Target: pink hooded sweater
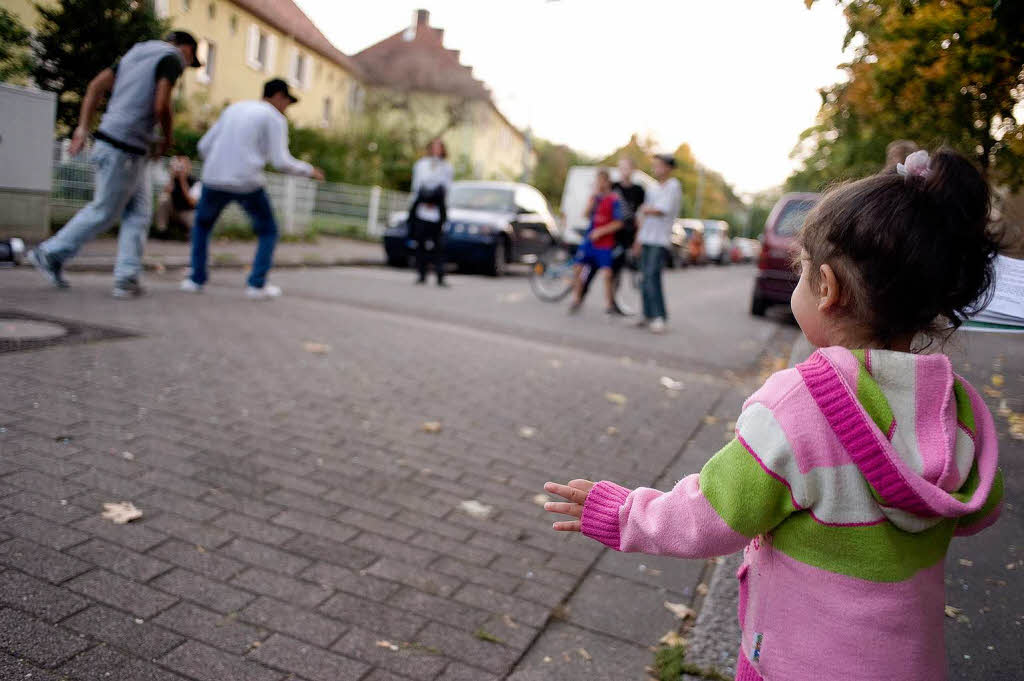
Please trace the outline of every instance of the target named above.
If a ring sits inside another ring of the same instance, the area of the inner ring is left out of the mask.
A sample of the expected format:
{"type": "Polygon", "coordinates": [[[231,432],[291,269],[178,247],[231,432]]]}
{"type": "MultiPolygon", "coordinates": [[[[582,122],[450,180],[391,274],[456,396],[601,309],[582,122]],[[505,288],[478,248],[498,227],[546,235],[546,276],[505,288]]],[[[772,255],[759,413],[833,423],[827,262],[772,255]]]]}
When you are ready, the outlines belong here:
{"type": "Polygon", "coordinates": [[[736,679],[740,681],[818,681],[822,679],[928,681],[945,680],[943,560],[952,536],[976,533],[994,522],[1001,508],[1002,478],[997,468],[997,441],[992,416],[975,390],[953,372],[947,356],[830,348],[817,351],[805,363],[773,375],[745,404],[737,422],[735,439],[709,460],[700,473],[684,478],[668,493],[646,488],[629,490],[608,481],[599,482],[588,495],[582,517],[582,532],[616,550],[692,558],[726,555],[744,547],[744,561],[736,576],[740,581],[739,621],[743,632],[736,679]]]}

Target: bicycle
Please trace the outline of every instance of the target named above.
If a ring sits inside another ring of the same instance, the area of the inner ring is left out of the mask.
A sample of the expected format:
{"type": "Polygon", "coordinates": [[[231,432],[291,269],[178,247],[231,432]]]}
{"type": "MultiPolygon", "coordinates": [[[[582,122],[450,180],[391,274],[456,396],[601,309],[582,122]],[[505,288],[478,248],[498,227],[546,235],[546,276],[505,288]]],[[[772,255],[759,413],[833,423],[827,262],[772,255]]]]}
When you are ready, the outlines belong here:
{"type": "MultiPolygon", "coordinates": [[[[530,271],[530,283],[532,291],[543,302],[559,302],[571,293],[575,279],[575,247],[560,241],[554,243],[538,257],[530,271]]],[[[640,278],[641,274],[634,257],[627,253],[622,275],[628,276],[634,290],[639,290],[641,286],[640,278]]],[[[625,311],[633,306],[624,304],[621,286],[616,295],[616,303],[625,311]]],[[[585,279],[591,275],[590,266],[585,264],[582,275],[585,279]]]]}

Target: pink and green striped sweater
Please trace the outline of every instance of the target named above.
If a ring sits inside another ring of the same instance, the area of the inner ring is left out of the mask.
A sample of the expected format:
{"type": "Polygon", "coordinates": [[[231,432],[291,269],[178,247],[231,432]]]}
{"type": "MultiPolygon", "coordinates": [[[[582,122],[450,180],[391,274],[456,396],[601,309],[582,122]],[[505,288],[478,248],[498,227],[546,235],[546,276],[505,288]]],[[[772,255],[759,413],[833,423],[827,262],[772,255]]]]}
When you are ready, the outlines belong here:
{"type": "Polygon", "coordinates": [[[695,558],[728,554],[744,548],[744,562],[737,575],[740,581],[739,619],[743,633],[736,677],[739,681],[818,681],[822,679],[930,681],[945,679],[943,560],[952,537],[977,532],[994,522],[1002,505],[1002,478],[997,466],[997,441],[992,416],[975,390],[954,373],[947,356],[830,348],[818,351],[798,367],[774,374],[745,404],[736,426],[736,438],[711,458],[699,473],[684,478],[668,493],[646,488],[629,490],[607,481],[599,482],[588,495],[582,517],[582,533],[617,550],[695,558]]]}

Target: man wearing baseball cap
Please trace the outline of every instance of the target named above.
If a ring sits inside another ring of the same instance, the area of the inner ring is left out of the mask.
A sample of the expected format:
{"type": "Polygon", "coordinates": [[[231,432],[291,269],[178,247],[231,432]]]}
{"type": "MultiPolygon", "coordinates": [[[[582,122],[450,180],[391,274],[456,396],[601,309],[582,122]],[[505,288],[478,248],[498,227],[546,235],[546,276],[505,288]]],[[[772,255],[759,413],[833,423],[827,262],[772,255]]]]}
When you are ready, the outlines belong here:
{"type": "Polygon", "coordinates": [[[79,123],[74,131],[69,149],[76,156],[85,144],[94,115],[102,98],[110,92],[110,99],[98,129],[93,135],[96,141],[90,157],[96,171],[96,190],[93,200],[76,214],[60,231],[28,254],[28,260],[58,288],[69,287],[62,273],[63,263],[75,255],[85,242],[106,231],[120,218],[120,227],[113,296],[121,298],[138,297],[143,291],[139,283],[142,253],[152,215],[152,193],[146,165],[157,123],[162,133],[156,146],[156,155],[163,155],[173,143],[173,117],[171,91],[185,67],[198,67],[195,38],[183,31],[174,31],[163,40],[153,40],[137,43],[112,66],[105,69],[92,79],[82,100],[79,123]]]}
{"type": "Polygon", "coordinates": [[[266,299],[281,296],[281,289],[265,281],[271,266],[278,233],[277,225],[265,188],[264,167],[269,164],[279,171],[323,180],[323,172],[308,163],[294,158],[288,150],[288,125],[284,113],[285,109],[299,100],[290,93],[287,83],[279,78],[264,83],[262,99],[238,102],[225,109],[217,121],[198,143],[198,151],[205,161],[202,174],[202,193],[197,207],[191,237],[191,275],[181,282],[180,289],[187,292],[200,293],[207,279],[208,246],[211,233],[220,214],[229,203],[238,202],[248,215],[258,238],[258,243],[247,285],[247,296],[253,299],[266,299]]]}

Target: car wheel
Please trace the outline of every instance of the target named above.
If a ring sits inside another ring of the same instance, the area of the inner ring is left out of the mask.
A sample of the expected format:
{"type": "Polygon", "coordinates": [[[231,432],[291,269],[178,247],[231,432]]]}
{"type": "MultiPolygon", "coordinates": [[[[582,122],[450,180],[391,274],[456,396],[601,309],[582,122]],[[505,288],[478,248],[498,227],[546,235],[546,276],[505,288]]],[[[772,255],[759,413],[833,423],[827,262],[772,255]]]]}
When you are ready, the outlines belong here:
{"type": "Polygon", "coordinates": [[[506,245],[504,239],[499,238],[495,243],[492,262],[489,271],[490,276],[499,277],[503,275],[505,271],[506,259],[506,245]]]}
{"type": "Polygon", "coordinates": [[[408,267],[408,259],[401,256],[389,255],[387,257],[387,265],[391,267],[398,268],[404,268],[408,267]]]}
{"type": "Polygon", "coordinates": [[[762,297],[755,294],[752,298],[751,303],[751,315],[761,317],[765,316],[767,306],[767,301],[762,297]]]}

